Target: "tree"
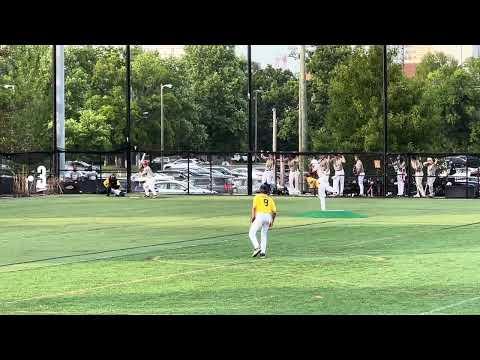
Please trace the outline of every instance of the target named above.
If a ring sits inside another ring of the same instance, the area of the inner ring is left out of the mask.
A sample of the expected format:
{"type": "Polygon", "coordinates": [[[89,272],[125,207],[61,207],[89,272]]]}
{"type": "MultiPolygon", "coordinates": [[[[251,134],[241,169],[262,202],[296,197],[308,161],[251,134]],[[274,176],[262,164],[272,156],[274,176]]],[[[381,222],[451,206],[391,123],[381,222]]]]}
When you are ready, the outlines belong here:
{"type": "Polygon", "coordinates": [[[331,81],[328,90],[329,106],[325,116],[325,124],[317,130],[312,129],[314,135],[312,140],[314,149],[318,151],[380,151],[382,147],[381,135],[382,131],[382,54],[381,46],[367,49],[359,47],[352,50],[352,54],[334,68],[331,81]]]}
{"type": "Polygon", "coordinates": [[[66,142],[67,149],[86,150],[112,150],[122,148],[126,141],[125,130],[126,126],[125,91],[125,61],[122,47],[95,47],[91,46],[81,47],[65,47],[65,60],[66,142]],[[94,132],[94,124],[99,125],[97,137],[94,132]],[[106,139],[104,131],[110,131],[106,139]],[[91,139],[86,134],[92,134],[91,139]]]}
{"type": "Polygon", "coordinates": [[[201,125],[205,127],[208,138],[206,143],[208,150],[225,151],[238,151],[242,149],[246,149],[248,121],[247,102],[245,90],[246,78],[242,61],[235,55],[234,46],[186,46],[183,60],[186,77],[189,84],[188,97],[191,102],[194,111],[198,116],[201,125]]]}
{"type": "MultiPolygon", "coordinates": [[[[311,76],[311,80],[307,82],[308,127],[310,128],[309,134],[313,133],[324,125],[329,107],[330,103],[329,90],[334,73],[335,68],[340,65],[345,63],[347,59],[351,56],[353,50],[350,46],[344,45],[329,45],[327,46],[316,46],[307,52],[306,67],[307,71],[311,76]]],[[[307,140],[310,142],[311,138],[307,140]]]]}
{"type": "Polygon", "coordinates": [[[14,89],[6,89],[2,86],[0,90],[0,127],[1,131],[0,140],[0,150],[6,152],[42,150],[46,151],[51,150],[52,137],[51,128],[53,115],[52,110],[52,95],[51,50],[49,46],[12,45],[3,47],[0,56],[0,84],[14,85],[14,89]]]}
{"type": "Polygon", "coordinates": [[[298,81],[289,70],[276,69],[269,65],[264,69],[258,69],[254,74],[254,79],[255,89],[261,89],[264,91],[258,94],[258,150],[272,150],[272,108],[276,108],[278,124],[278,135],[279,141],[277,146],[279,150],[295,150],[294,145],[296,143],[295,135],[297,131],[292,132],[289,126],[292,123],[299,117],[295,115],[298,108],[298,81]]]}
{"type": "Polygon", "coordinates": [[[185,74],[185,67],[183,62],[179,59],[171,57],[163,60],[157,52],[146,52],[137,48],[132,63],[132,86],[134,94],[132,102],[132,117],[134,124],[133,130],[135,143],[144,148],[149,146],[160,150],[161,118],[161,101],[160,97],[161,85],[169,83],[174,86],[170,89],[164,89],[164,112],[165,150],[199,150],[204,146],[207,138],[205,125],[200,124],[198,117],[194,110],[189,98],[189,84],[185,74]]]}

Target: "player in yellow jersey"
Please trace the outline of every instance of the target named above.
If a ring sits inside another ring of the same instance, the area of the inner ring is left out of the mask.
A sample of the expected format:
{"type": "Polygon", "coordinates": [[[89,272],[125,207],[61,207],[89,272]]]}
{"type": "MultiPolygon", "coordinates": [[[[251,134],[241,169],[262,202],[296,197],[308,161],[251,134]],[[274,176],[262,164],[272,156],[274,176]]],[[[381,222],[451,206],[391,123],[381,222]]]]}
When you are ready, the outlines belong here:
{"type": "Polygon", "coordinates": [[[274,200],[268,195],[270,189],[267,184],[262,184],[260,188],[260,193],[254,196],[251,217],[251,224],[249,234],[250,239],[254,248],[252,257],[256,257],[259,253],[261,258],[265,258],[266,254],[268,231],[273,225],[277,211],[274,200]],[[261,242],[259,246],[256,234],[261,227],[261,242]]]}

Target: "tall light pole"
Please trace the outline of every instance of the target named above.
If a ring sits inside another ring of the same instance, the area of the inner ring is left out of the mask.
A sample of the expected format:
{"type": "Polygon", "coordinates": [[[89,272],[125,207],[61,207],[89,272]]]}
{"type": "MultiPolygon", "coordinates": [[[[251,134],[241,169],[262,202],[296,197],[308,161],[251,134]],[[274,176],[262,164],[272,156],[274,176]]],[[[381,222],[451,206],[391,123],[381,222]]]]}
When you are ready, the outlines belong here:
{"type": "Polygon", "coordinates": [[[272,128],[273,132],[272,145],[272,151],[275,152],[277,151],[277,123],[276,112],[276,108],[274,108],[272,109],[273,117],[273,124],[272,128]]]}
{"type": "Polygon", "coordinates": [[[257,152],[258,136],[258,93],[262,93],[264,91],[261,89],[256,89],[258,90],[254,90],[255,104],[255,135],[254,146],[254,150],[255,154],[257,152]]]}
{"type": "MultiPolygon", "coordinates": [[[[300,54],[299,58],[300,62],[299,90],[299,152],[301,153],[306,151],[306,130],[307,126],[306,105],[306,91],[305,56],[305,45],[300,45],[300,54]]],[[[300,178],[299,187],[300,193],[303,193],[304,181],[303,182],[304,164],[304,158],[302,154],[299,158],[300,178]]]]}
{"type": "Polygon", "coordinates": [[[161,84],[161,169],[163,170],[164,147],[164,114],[163,95],[163,89],[164,87],[171,88],[174,86],[171,84],[161,84]]]}
{"type": "Polygon", "coordinates": [[[58,153],[58,166],[62,177],[65,169],[65,74],[64,51],[64,45],[55,45],[55,82],[56,80],[55,88],[56,104],[55,108],[56,112],[55,118],[56,124],[57,149],[58,153]]]}

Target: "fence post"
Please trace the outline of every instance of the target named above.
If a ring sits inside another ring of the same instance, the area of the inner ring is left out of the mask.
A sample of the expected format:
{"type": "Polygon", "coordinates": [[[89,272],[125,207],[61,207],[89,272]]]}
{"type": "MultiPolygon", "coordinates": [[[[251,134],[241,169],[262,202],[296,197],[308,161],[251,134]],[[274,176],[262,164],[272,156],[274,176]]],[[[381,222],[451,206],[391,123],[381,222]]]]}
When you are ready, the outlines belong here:
{"type": "Polygon", "coordinates": [[[465,186],[466,190],[465,191],[465,195],[468,200],[469,196],[469,184],[468,167],[468,154],[466,154],[466,161],[465,165],[466,169],[465,176],[466,174],[465,181],[465,186]]]}
{"type": "Polygon", "coordinates": [[[388,120],[388,96],[387,92],[388,88],[388,78],[387,49],[387,45],[383,45],[383,99],[384,135],[384,165],[383,170],[384,174],[383,187],[384,197],[386,197],[387,189],[387,168],[386,159],[388,152],[388,134],[387,130],[388,120]]]}
{"type": "Polygon", "coordinates": [[[480,168],[477,168],[477,188],[475,189],[477,192],[478,196],[480,196],[480,194],[478,194],[478,189],[480,185],[480,168]]]}
{"type": "Polygon", "coordinates": [[[126,137],[127,143],[127,165],[126,163],[127,171],[127,193],[131,193],[131,175],[132,171],[131,166],[131,108],[130,110],[131,102],[131,60],[130,45],[126,45],[126,109],[127,131],[126,137]]]}
{"type": "Polygon", "coordinates": [[[99,183],[100,189],[102,189],[103,183],[102,166],[102,153],[99,153],[99,167],[100,181],[100,185],[99,183]]]}
{"type": "Polygon", "coordinates": [[[410,197],[411,195],[411,154],[406,153],[407,165],[407,177],[408,181],[407,186],[407,196],[410,197]]]}
{"type": "Polygon", "coordinates": [[[190,165],[189,159],[190,161],[190,152],[187,152],[187,194],[190,195],[190,173],[189,169],[190,169],[189,163],[190,165]]]}
{"type": "Polygon", "coordinates": [[[252,77],[251,54],[251,45],[247,45],[247,58],[248,80],[248,125],[249,123],[248,130],[248,153],[247,176],[247,194],[252,196],[252,159],[253,137],[253,131],[252,126],[253,128],[252,113],[252,95],[251,97],[252,89],[252,77]]]}
{"type": "Polygon", "coordinates": [[[213,189],[213,184],[212,167],[212,157],[211,153],[207,155],[207,159],[208,159],[210,166],[209,164],[210,178],[210,191],[214,190],[213,189]]]}

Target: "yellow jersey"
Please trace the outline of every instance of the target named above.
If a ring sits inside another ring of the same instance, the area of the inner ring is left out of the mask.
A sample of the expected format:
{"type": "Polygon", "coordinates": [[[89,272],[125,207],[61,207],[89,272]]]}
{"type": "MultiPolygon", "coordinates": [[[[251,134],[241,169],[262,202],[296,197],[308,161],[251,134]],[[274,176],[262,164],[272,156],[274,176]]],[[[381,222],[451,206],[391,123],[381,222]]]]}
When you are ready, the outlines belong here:
{"type": "Polygon", "coordinates": [[[274,200],[269,196],[265,194],[256,194],[253,200],[253,208],[255,208],[257,213],[266,213],[270,214],[278,212],[277,211],[276,206],[274,200]]]}

